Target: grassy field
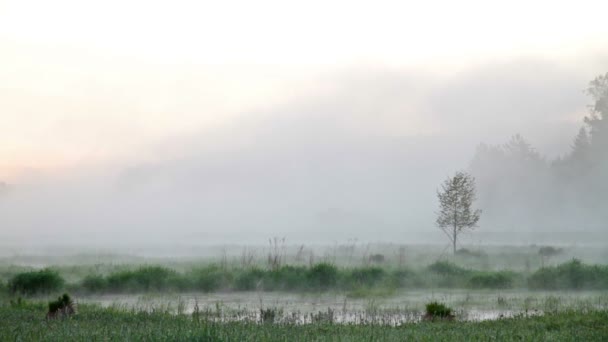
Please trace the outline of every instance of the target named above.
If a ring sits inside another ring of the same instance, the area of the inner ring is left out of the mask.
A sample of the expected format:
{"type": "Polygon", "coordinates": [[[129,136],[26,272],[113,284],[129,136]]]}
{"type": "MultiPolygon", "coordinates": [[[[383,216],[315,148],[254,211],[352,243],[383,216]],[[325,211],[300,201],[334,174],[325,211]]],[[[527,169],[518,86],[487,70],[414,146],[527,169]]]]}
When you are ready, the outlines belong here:
{"type": "Polygon", "coordinates": [[[592,310],[573,310],[528,317],[522,315],[512,318],[478,322],[444,321],[425,321],[394,326],[379,324],[335,324],[330,321],[320,320],[311,324],[275,323],[247,321],[233,322],[215,322],[212,317],[194,314],[177,314],[160,311],[125,310],[88,305],[83,305],[77,315],[64,319],[45,321],[45,303],[0,306],[0,341],[124,341],[128,340],[147,341],[181,341],[185,340],[206,341],[402,341],[406,340],[425,341],[486,341],[490,340],[511,341],[602,341],[608,340],[608,312],[592,310]]]}
{"type": "Polygon", "coordinates": [[[102,340],[299,341],[398,341],[407,340],[440,341],[477,340],[582,341],[607,340],[608,267],[604,264],[606,252],[603,248],[521,246],[464,248],[454,256],[444,253],[442,248],[391,245],[385,246],[338,245],[331,247],[283,246],[274,240],[265,249],[237,248],[222,250],[217,257],[172,258],[111,255],[17,255],[0,259],[0,340],[102,340]],[[78,302],[79,314],[63,319],[45,321],[49,301],[64,293],[68,292],[78,302]],[[440,301],[453,309],[454,321],[425,321],[424,306],[431,301],[440,301]]]}

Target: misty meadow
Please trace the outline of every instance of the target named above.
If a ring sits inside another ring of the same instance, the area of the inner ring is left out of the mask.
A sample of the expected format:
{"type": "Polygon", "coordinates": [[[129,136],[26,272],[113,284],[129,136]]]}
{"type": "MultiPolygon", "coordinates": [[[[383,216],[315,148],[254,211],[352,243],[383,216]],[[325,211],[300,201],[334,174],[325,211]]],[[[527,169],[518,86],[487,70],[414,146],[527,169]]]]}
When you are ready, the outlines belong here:
{"type": "Polygon", "coordinates": [[[0,341],[604,341],[608,339],[608,159],[608,29],[605,23],[606,3],[590,0],[570,4],[545,1],[496,3],[476,0],[452,2],[330,1],[137,1],[0,1],[0,341]]]}

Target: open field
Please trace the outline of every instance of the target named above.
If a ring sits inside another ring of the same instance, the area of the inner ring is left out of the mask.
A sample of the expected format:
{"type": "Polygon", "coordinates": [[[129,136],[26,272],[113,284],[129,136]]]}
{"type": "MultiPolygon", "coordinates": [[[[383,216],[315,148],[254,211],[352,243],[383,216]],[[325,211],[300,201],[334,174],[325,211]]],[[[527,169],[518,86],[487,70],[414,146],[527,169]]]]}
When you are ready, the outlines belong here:
{"type": "Polygon", "coordinates": [[[0,308],[0,340],[45,341],[81,340],[94,341],[154,340],[243,341],[399,341],[407,340],[428,341],[482,340],[521,341],[602,341],[608,339],[607,311],[585,310],[573,310],[536,316],[521,316],[481,322],[426,321],[395,326],[375,322],[360,324],[336,324],[322,317],[310,324],[303,325],[290,322],[266,322],[243,320],[239,321],[219,322],[209,315],[197,314],[176,314],[159,310],[155,311],[127,310],[83,305],[78,315],[62,320],[46,321],[42,318],[45,311],[43,305],[28,304],[18,307],[4,306],[0,308]]]}

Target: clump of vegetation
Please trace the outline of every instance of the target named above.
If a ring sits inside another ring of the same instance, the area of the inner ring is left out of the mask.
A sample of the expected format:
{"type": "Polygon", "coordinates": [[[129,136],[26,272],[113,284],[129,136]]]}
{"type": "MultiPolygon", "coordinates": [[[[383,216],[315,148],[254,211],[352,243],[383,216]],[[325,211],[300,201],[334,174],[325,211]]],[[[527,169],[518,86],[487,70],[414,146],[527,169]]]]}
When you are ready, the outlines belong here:
{"type": "Polygon", "coordinates": [[[385,262],[385,256],[382,254],[372,254],[371,256],[370,254],[369,260],[370,262],[378,264],[381,264],[385,262]]]}
{"type": "Polygon", "coordinates": [[[10,280],[8,286],[11,293],[18,293],[26,295],[32,295],[42,293],[48,293],[59,290],[64,286],[65,282],[63,278],[56,271],[49,269],[44,269],[39,271],[24,272],[16,275],[10,280]]]}
{"type": "Polygon", "coordinates": [[[467,269],[461,267],[453,263],[445,261],[438,261],[428,266],[429,270],[440,275],[449,276],[458,276],[467,275],[471,273],[471,271],[467,269]]]}
{"type": "Polygon", "coordinates": [[[434,301],[426,304],[426,308],[425,319],[436,319],[438,318],[443,319],[453,319],[452,309],[442,303],[436,302],[438,301],[434,301]]]}
{"type": "Polygon", "coordinates": [[[469,278],[472,274],[472,271],[461,267],[453,263],[445,261],[437,261],[426,268],[436,276],[431,281],[430,285],[442,287],[466,287],[469,283],[469,278]]]}
{"type": "Polygon", "coordinates": [[[264,308],[260,309],[260,319],[262,323],[274,323],[279,317],[282,313],[282,311],[278,309],[274,308],[269,308],[263,309],[264,308]]]}
{"type": "Polygon", "coordinates": [[[331,264],[327,263],[320,263],[310,268],[307,274],[307,278],[311,287],[315,289],[327,289],[335,286],[338,278],[338,271],[337,267],[331,264]]]}
{"type": "Polygon", "coordinates": [[[49,302],[48,307],[47,319],[65,318],[70,316],[76,313],[76,308],[74,303],[70,296],[66,292],[56,300],[49,302]]]}
{"type": "Polygon", "coordinates": [[[281,290],[289,290],[298,289],[305,290],[308,288],[315,286],[308,284],[307,280],[312,278],[307,278],[309,270],[305,267],[301,266],[284,266],[277,270],[270,270],[265,278],[264,287],[266,289],[281,290]]]}
{"type": "Polygon", "coordinates": [[[106,289],[107,287],[107,282],[106,280],[103,276],[99,275],[88,275],[82,280],[81,284],[84,289],[89,292],[100,292],[106,289]]]}
{"type": "Polygon", "coordinates": [[[608,267],[599,265],[589,265],[583,264],[580,260],[574,259],[572,261],[553,267],[545,267],[540,269],[531,275],[528,279],[528,286],[532,289],[544,289],[548,290],[563,289],[603,289],[608,288],[608,267]]]}
{"type": "Polygon", "coordinates": [[[235,278],[234,289],[241,291],[247,291],[256,290],[259,286],[263,286],[263,280],[266,274],[265,271],[255,267],[239,273],[235,278]]]}
{"type": "MultiPolygon", "coordinates": [[[[228,288],[232,282],[232,274],[216,265],[211,265],[207,267],[196,269],[190,274],[193,282],[193,289],[206,292],[216,291],[223,288],[228,288]]],[[[188,286],[184,284],[178,284],[177,287],[188,286]]],[[[180,278],[174,277],[175,281],[180,278]]]]}
{"type": "Polygon", "coordinates": [[[106,279],[108,290],[115,292],[122,292],[127,291],[131,292],[140,291],[157,291],[170,289],[172,287],[176,284],[175,279],[178,275],[175,271],[159,266],[146,266],[133,271],[123,271],[111,274],[106,279]]]}
{"type": "Polygon", "coordinates": [[[377,267],[367,267],[361,268],[353,269],[347,280],[351,284],[358,286],[363,286],[370,287],[375,286],[382,282],[386,276],[386,272],[383,268],[377,267]]]}
{"type": "Polygon", "coordinates": [[[513,286],[514,278],[514,273],[506,271],[501,272],[478,272],[473,275],[470,279],[469,283],[472,288],[481,289],[481,288],[500,289],[510,288],[513,286]]]}
{"type": "MultiPolygon", "coordinates": [[[[438,261],[420,270],[398,269],[376,266],[341,268],[329,263],[321,263],[310,266],[284,265],[278,268],[225,268],[214,264],[181,272],[158,266],[148,266],[133,270],[117,271],[106,276],[98,275],[85,276],[81,282],[69,286],[70,291],[82,291],[92,293],[123,293],[165,291],[197,291],[210,292],[226,290],[233,291],[309,291],[332,290],[346,291],[360,297],[383,293],[388,293],[401,288],[450,288],[503,289],[527,286],[532,289],[608,289],[608,266],[583,264],[579,261],[575,260],[555,267],[542,268],[528,277],[525,273],[509,271],[484,271],[469,269],[447,261],[438,261]]],[[[15,283],[12,288],[19,288],[15,283]]]]}

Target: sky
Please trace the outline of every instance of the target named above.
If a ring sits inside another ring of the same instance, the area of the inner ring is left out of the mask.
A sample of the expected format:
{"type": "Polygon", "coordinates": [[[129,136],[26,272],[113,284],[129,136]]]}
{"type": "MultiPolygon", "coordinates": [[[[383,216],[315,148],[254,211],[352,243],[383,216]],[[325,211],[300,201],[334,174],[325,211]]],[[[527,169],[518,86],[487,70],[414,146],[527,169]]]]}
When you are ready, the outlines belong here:
{"type": "MultiPolygon", "coordinates": [[[[185,213],[162,202],[129,209],[145,213],[156,206],[167,210],[166,225],[174,224],[182,214],[211,226],[243,227],[242,221],[225,218],[238,211],[256,226],[286,226],[294,217],[278,215],[292,199],[292,211],[331,222],[385,222],[387,226],[425,225],[432,213],[434,186],[455,169],[465,168],[479,142],[499,143],[520,132],[544,154],[554,158],[567,151],[590,102],[583,92],[591,78],[608,70],[608,27],[604,18],[608,5],[601,1],[322,1],[57,1],[0,0],[0,180],[12,185],[18,194],[3,210],[12,212],[8,230],[37,231],[48,217],[22,219],[17,213],[45,207],[56,195],[68,202],[83,195],[90,203],[81,203],[94,216],[107,209],[109,193],[101,180],[112,179],[113,191],[144,187],[133,198],[161,189],[164,197],[192,201],[192,182],[199,183],[216,213],[203,218],[195,207],[185,213]],[[400,212],[400,208],[417,205],[416,196],[402,196],[399,192],[426,192],[422,216],[400,212]],[[250,201],[260,203],[261,207],[247,208],[250,201]],[[409,171],[403,181],[398,180],[403,169],[409,171]]],[[[68,205],[47,213],[77,227],[85,218],[68,218],[68,205]]],[[[106,226],[143,226],[150,223],[126,219],[120,222],[108,221],[106,226]]]]}

